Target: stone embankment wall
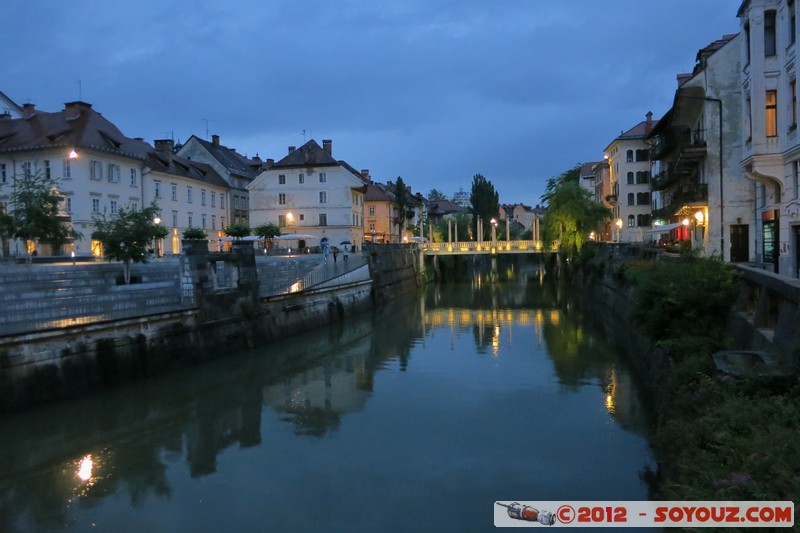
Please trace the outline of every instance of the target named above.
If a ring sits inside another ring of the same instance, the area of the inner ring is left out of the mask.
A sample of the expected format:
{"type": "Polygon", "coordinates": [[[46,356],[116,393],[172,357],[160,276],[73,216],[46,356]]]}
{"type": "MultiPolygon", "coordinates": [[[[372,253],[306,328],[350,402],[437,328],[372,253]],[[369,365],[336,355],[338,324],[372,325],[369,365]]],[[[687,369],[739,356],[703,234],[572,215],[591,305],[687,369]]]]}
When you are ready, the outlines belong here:
{"type": "MultiPolygon", "coordinates": [[[[236,245],[233,253],[209,253],[205,244],[186,241],[180,262],[174,261],[167,265],[137,265],[141,283],[125,286],[106,281],[101,284],[92,275],[93,269],[84,269],[85,286],[108,287],[108,293],[123,294],[118,315],[112,305],[102,320],[90,320],[38,330],[34,326],[23,332],[16,330],[0,334],[0,412],[79,395],[90,390],[106,387],[219,357],[241,348],[262,344],[338,321],[417,288],[419,283],[419,251],[413,246],[377,246],[367,250],[368,262],[306,290],[261,298],[258,271],[252,246],[236,245]],[[137,287],[144,292],[155,290],[159,298],[170,298],[171,305],[153,306],[152,294],[141,300],[137,287]],[[171,269],[172,273],[159,282],[148,281],[149,272],[171,269]],[[164,287],[149,287],[148,283],[164,283],[164,287]],[[138,311],[126,314],[125,309],[138,311]]],[[[86,299],[87,313],[91,308],[92,291],[87,289],[81,297],[86,299]]],[[[25,280],[14,280],[24,288],[25,280]]]]}

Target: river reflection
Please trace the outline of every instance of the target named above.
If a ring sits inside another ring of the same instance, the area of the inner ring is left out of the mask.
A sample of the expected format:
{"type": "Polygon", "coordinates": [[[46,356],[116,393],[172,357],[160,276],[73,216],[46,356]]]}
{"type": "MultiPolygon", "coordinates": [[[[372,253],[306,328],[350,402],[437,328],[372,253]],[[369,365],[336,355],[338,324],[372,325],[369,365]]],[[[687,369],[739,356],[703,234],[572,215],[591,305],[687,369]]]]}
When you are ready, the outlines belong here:
{"type": "Polygon", "coordinates": [[[394,303],[380,312],[191,369],[75,402],[0,418],[0,531],[60,530],[143,531],[275,530],[280,531],[408,531],[483,531],[493,527],[494,500],[636,500],[648,497],[638,472],[651,461],[646,439],[649,416],[628,367],[555,287],[537,275],[525,276],[513,283],[490,283],[482,279],[470,284],[429,287],[422,297],[394,303]]]}

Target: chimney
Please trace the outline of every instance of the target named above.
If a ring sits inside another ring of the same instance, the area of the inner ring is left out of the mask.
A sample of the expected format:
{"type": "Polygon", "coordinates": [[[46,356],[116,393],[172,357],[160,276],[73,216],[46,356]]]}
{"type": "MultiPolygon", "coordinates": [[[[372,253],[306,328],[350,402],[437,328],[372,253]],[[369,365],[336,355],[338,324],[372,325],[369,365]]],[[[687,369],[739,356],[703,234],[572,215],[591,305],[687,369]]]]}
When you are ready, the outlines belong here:
{"type": "Polygon", "coordinates": [[[266,161],[266,165],[271,167],[275,162],[273,158],[268,158],[266,161]]]}
{"type": "Polygon", "coordinates": [[[332,140],[328,139],[323,139],[323,148],[325,152],[332,156],[332,140]]]}
{"type": "Polygon", "coordinates": [[[35,112],[35,104],[29,103],[24,103],[22,106],[23,112],[27,115],[31,114],[35,112]]]}
{"type": "Polygon", "coordinates": [[[289,154],[293,153],[296,149],[296,146],[289,146],[288,148],[288,152],[289,154]]]}
{"type": "Polygon", "coordinates": [[[172,159],[174,142],[172,139],[162,139],[160,140],[155,140],[154,142],[156,151],[159,156],[167,161],[167,164],[170,164],[172,159]]]}
{"type": "Polygon", "coordinates": [[[690,73],[681,73],[683,74],[678,74],[676,77],[678,83],[678,87],[682,86],[685,82],[689,80],[693,75],[690,73]]]}
{"type": "Polygon", "coordinates": [[[212,144],[215,146],[219,146],[219,135],[213,134],[212,135],[212,144]]]}
{"type": "Polygon", "coordinates": [[[253,161],[257,163],[261,163],[262,161],[258,153],[256,153],[256,154],[252,159],[253,161]]]}
{"type": "Polygon", "coordinates": [[[368,181],[371,182],[371,177],[369,173],[369,169],[362,169],[361,172],[362,177],[368,181]]]}

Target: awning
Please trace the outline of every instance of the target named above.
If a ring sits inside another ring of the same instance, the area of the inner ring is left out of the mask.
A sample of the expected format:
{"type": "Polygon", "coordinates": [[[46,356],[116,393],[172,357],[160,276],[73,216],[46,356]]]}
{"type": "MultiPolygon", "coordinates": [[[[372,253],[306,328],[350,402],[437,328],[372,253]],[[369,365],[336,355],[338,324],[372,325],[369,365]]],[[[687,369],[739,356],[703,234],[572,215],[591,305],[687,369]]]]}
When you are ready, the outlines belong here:
{"type": "Polygon", "coordinates": [[[648,233],[667,233],[674,229],[675,229],[683,225],[680,221],[676,223],[674,223],[661,226],[656,226],[649,230],[648,229],[648,233]]]}

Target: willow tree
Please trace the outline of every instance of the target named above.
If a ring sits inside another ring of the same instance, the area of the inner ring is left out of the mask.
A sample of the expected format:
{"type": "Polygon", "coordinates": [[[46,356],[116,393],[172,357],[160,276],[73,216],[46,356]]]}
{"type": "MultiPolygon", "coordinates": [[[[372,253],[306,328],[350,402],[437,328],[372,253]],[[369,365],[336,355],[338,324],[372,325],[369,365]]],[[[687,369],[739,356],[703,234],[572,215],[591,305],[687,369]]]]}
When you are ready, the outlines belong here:
{"type": "Polygon", "coordinates": [[[611,218],[611,211],[604,206],[593,201],[589,192],[581,187],[579,181],[579,174],[580,164],[575,167],[548,181],[545,193],[541,197],[546,204],[548,209],[543,219],[542,224],[541,236],[547,249],[552,247],[554,243],[558,243],[559,251],[569,256],[575,255],[588,240],[590,234],[602,221],[611,218]]]}

